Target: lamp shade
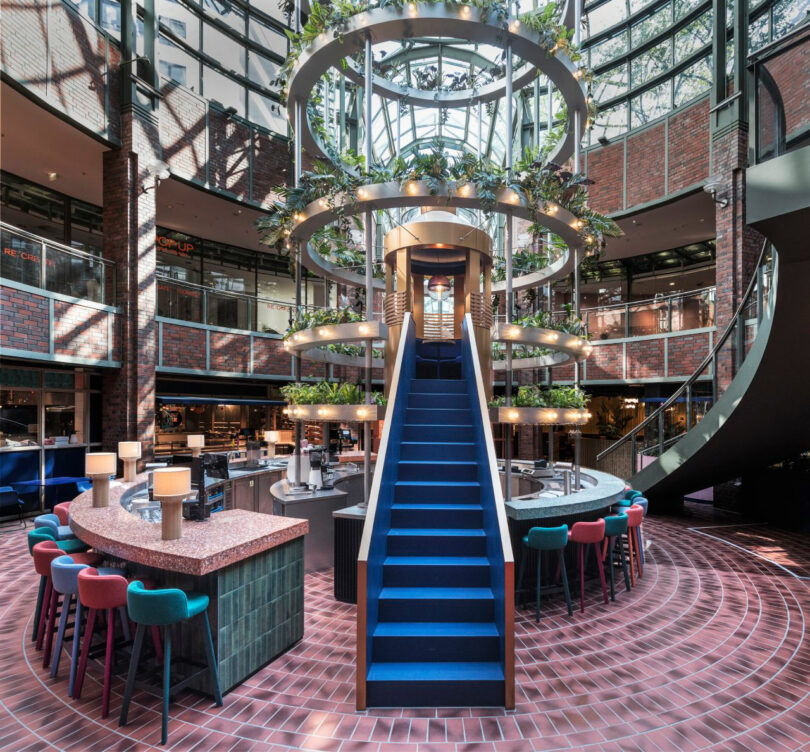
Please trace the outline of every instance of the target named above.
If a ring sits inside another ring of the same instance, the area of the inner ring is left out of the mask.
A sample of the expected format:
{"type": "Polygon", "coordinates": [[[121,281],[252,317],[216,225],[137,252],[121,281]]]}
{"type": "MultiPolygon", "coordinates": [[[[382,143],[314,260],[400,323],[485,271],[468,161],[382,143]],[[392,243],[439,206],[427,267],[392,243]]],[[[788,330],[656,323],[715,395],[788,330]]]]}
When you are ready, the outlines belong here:
{"type": "Polygon", "coordinates": [[[116,471],[117,458],[116,453],[112,452],[106,453],[100,452],[98,453],[87,453],[85,457],[85,475],[89,477],[96,476],[105,476],[114,475],[116,471]]]}
{"type": "Polygon", "coordinates": [[[156,469],[153,473],[153,493],[155,497],[174,496],[189,494],[191,490],[191,469],[186,467],[171,467],[167,468],[156,469]]]}
{"type": "Polygon", "coordinates": [[[118,443],[118,457],[123,460],[130,459],[140,459],[142,455],[141,446],[141,442],[128,442],[124,441],[118,443]]]}
{"type": "Polygon", "coordinates": [[[432,292],[441,293],[450,289],[450,281],[446,275],[433,275],[428,282],[428,290],[432,292]]]}
{"type": "Polygon", "coordinates": [[[191,448],[200,448],[204,447],[205,441],[205,436],[202,434],[188,434],[187,437],[187,446],[191,448]]]}
{"type": "Polygon", "coordinates": [[[280,440],[280,432],[276,430],[264,430],[264,441],[270,443],[278,443],[280,440]]]}

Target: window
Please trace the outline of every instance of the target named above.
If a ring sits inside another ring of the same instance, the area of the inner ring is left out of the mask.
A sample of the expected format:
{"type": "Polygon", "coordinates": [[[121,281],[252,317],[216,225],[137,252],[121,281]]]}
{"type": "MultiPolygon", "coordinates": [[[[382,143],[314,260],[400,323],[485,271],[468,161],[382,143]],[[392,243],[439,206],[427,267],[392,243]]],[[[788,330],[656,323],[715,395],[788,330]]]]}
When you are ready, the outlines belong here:
{"type": "Polygon", "coordinates": [[[199,91],[199,75],[200,65],[198,60],[163,35],[160,35],[159,69],[162,75],[188,88],[192,91],[199,91]]]}
{"type": "Polygon", "coordinates": [[[277,102],[254,91],[248,91],[248,96],[249,112],[248,116],[249,120],[278,134],[287,135],[287,130],[288,122],[286,118],[286,112],[277,102]]]}
{"type": "Polygon", "coordinates": [[[591,37],[620,22],[627,17],[627,6],[625,0],[608,0],[608,2],[586,13],[588,33],[591,37]]]}
{"type": "Polygon", "coordinates": [[[203,24],[203,51],[209,56],[220,63],[223,68],[230,70],[241,75],[245,75],[246,65],[245,49],[243,45],[229,36],[209,24],[203,24]]]}
{"type": "Polygon", "coordinates": [[[249,39],[282,58],[286,57],[287,53],[287,37],[279,31],[264,23],[255,18],[251,17],[249,24],[249,39]]]}
{"type": "Polygon", "coordinates": [[[712,36],[712,25],[711,14],[707,12],[691,23],[675,35],[674,46],[674,55],[676,64],[680,62],[711,42],[712,36]]]}
{"type": "Polygon", "coordinates": [[[624,101],[611,108],[599,111],[596,117],[593,132],[594,138],[603,137],[610,139],[624,132],[627,128],[627,104],[624,101]]]}
{"type": "Polygon", "coordinates": [[[710,58],[704,58],[693,65],[675,78],[674,83],[674,106],[678,107],[701,95],[710,88],[712,80],[712,74],[710,58]]]}
{"type": "Polygon", "coordinates": [[[2,241],[2,253],[0,257],[0,277],[20,283],[36,287],[40,286],[42,245],[22,234],[15,233],[4,228],[0,234],[2,241]]]}
{"type": "Polygon", "coordinates": [[[670,93],[671,83],[668,81],[649,90],[631,100],[631,127],[635,128],[645,124],[667,113],[671,108],[670,93]]]}
{"type": "Polygon", "coordinates": [[[248,78],[253,82],[267,89],[277,90],[279,88],[271,83],[277,79],[279,74],[279,66],[269,59],[251,50],[249,58],[248,78]]]}
{"type": "Polygon", "coordinates": [[[245,117],[245,90],[243,86],[233,79],[205,65],[203,71],[203,93],[206,98],[218,103],[224,108],[233,108],[240,117],[245,117]]]}
{"type": "Polygon", "coordinates": [[[666,5],[658,11],[643,19],[635,24],[631,28],[631,46],[637,47],[652,39],[662,33],[672,23],[671,14],[671,9],[669,5],[666,5]]]}
{"type": "Polygon", "coordinates": [[[667,40],[636,57],[631,62],[631,86],[638,86],[666,72],[671,66],[671,42],[667,40]]]}
{"type": "Polygon", "coordinates": [[[601,74],[594,79],[593,86],[593,95],[596,102],[604,102],[626,93],[627,87],[628,65],[624,63],[601,74]]]}
{"type": "Polygon", "coordinates": [[[595,68],[627,52],[627,32],[623,31],[618,34],[603,41],[591,48],[591,66],[595,68]]]}
{"type": "Polygon", "coordinates": [[[39,442],[39,400],[40,392],[26,389],[5,389],[0,389],[0,449],[11,449],[22,446],[37,446],[39,442]]]}

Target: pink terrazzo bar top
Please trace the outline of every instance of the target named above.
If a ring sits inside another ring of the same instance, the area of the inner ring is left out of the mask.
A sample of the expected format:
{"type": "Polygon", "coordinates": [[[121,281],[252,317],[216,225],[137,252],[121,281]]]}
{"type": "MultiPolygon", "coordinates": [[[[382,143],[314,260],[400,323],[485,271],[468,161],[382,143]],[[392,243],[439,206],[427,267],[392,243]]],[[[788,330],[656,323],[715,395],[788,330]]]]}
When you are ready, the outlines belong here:
{"type": "Polygon", "coordinates": [[[217,512],[206,522],[182,521],[183,538],[172,541],[162,541],[160,524],[150,523],[127,511],[120,505],[120,499],[126,491],[146,482],[147,475],[138,475],[134,484],[118,480],[110,481],[109,506],[105,508],[92,508],[92,490],[81,494],[72,501],[70,508],[70,525],[77,537],[95,549],[134,563],[165,570],[194,575],[204,575],[281,545],[308,532],[308,520],[236,510],[217,512]]]}

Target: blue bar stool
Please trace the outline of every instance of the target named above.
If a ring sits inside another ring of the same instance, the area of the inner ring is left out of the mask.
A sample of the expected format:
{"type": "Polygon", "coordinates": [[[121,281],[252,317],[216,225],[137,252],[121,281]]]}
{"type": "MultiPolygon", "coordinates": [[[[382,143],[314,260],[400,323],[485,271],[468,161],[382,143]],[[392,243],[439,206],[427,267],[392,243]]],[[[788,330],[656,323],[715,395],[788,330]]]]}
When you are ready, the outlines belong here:
{"type": "Polygon", "coordinates": [[[51,531],[55,540],[63,540],[75,538],[75,535],[69,525],[62,525],[59,518],[56,514],[49,513],[37,516],[34,520],[34,528],[39,529],[43,528],[51,531]]]}
{"type": "Polygon", "coordinates": [[[554,551],[558,552],[559,569],[561,576],[568,609],[569,616],[573,615],[571,598],[564,557],[565,548],[568,542],[568,526],[564,524],[557,527],[532,527],[522,540],[523,544],[518,582],[518,595],[522,593],[524,576],[529,549],[537,551],[536,617],[536,622],[539,623],[542,564],[542,551],[554,551]]]}
{"type": "Polygon", "coordinates": [[[610,599],[615,602],[615,579],[614,575],[615,557],[615,545],[618,539],[619,558],[623,569],[626,590],[631,591],[631,585],[623,548],[623,535],[628,534],[628,516],[624,513],[620,513],[614,516],[605,517],[605,541],[603,547],[603,562],[606,557],[609,573],[610,599]]]}
{"type": "MultiPolygon", "coordinates": [[[[58,557],[51,562],[51,577],[53,590],[63,597],[56,641],[51,663],[50,676],[57,676],[66,631],[68,624],[68,616],[73,599],[77,599],[72,635],[71,660],[68,694],[72,698],[78,662],[83,610],[81,601],[78,597],[78,575],[80,571],[90,568],[87,563],[75,563],[72,557],[66,555],[58,557]]],[[[123,576],[123,570],[109,567],[98,567],[99,574],[118,574],[123,576]]]]}
{"type": "MultiPolygon", "coordinates": [[[[648,511],[648,500],[639,491],[629,491],[624,500],[618,501],[617,508],[625,509],[635,504],[641,507],[643,511],[643,517],[646,518],[648,511]],[[631,498],[630,494],[635,494],[631,498]]],[[[642,529],[643,525],[637,527],[638,541],[638,550],[637,554],[640,560],[642,568],[645,564],[644,546],[642,529]]]]}
{"type": "Polygon", "coordinates": [[[175,686],[171,687],[171,625],[202,614],[206,631],[201,637],[205,647],[210,688],[218,707],[223,704],[215,655],[207,609],[209,604],[209,597],[204,594],[187,593],[179,589],[146,589],[142,581],[131,582],[127,590],[127,605],[130,619],[137,625],[119,723],[122,727],[127,724],[128,710],[134,686],[145,628],[149,626],[163,626],[163,703],[161,744],[167,744],[169,702],[171,693],[187,685],[202,672],[198,672],[188,677],[175,686]]]}

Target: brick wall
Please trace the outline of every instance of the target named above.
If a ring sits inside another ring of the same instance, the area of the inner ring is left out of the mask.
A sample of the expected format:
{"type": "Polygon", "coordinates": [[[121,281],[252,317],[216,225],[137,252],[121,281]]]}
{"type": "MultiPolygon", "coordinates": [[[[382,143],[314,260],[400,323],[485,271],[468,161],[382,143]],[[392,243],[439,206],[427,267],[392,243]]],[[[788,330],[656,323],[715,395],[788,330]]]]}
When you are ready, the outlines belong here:
{"type": "Polygon", "coordinates": [[[47,298],[0,286],[0,343],[0,347],[43,353],[49,352],[49,304],[47,298]]]}
{"type": "Polygon", "coordinates": [[[107,95],[109,90],[112,105],[117,103],[118,80],[108,63],[108,57],[115,64],[119,58],[116,46],[87,19],[58,0],[1,0],[0,11],[3,21],[0,27],[0,58],[4,71],[50,105],[81,122],[95,132],[115,138],[120,133],[116,106],[109,109],[111,121],[108,125],[107,95]]]}
{"type": "Polygon", "coordinates": [[[201,329],[179,325],[163,323],[162,328],[162,366],[165,368],[206,369],[206,358],[205,354],[206,342],[205,331],[201,329]]]}
{"type": "Polygon", "coordinates": [[[109,314],[105,311],[90,307],[57,300],[54,303],[54,354],[100,360],[108,360],[108,323],[109,314]]]}
{"type": "Polygon", "coordinates": [[[710,338],[708,332],[680,337],[672,338],[668,340],[668,372],[670,376],[680,376],[687,377],[693,373],[710,351],[710,338]]]}
{"type": "Polygon", "coordinates": [[[596,182],[590,189],[590,206],[604,213],[613,213],[667,197],[698,184],[709,175],[709,99],[705,98],[688,108],[672,113],[667,119],[618,139],[607,145],[594,148],[586,152],[587,175],[596,182]],[[668,161],[664,157],[668,146],[668,161]]]}
{"type": "Polygon", "coordinates": [[[216,371],[224,371],[240,373],[248,373],[250,366],[250,339],[248,335],[226,333],[211,331],[210,336],[210,369],[216,371]]]}
{"type": "Polygon", "coordinates": [[[289,376],[292,372],[291,356],[286,351],[279,340],[256,337],[254,341],[254,372],[262,374],[284,376],[289,376]]]}
{"type": "Polygon", "coordinates": [[[209,113],[209,183],[212,187],[229,192],[241,199],[249,199],[250,129],[243,121],[231,120],[223,113],[210,108],[209,113]]]}
{"type": "Polygon", "coordinates": [[[160,138],[163,149],[163,159],[170,165],[172,172],[194,181],[204,182],[206,173],[207,147],[206,116],[207,102],[192,92],[170,81],[165,81],[161,89],[163,97],[160,107],[160,138]]]}
{"type": "Polygon", "coordinates": [[[664,374],[664,343],[662,339],[653,339],[649,340],[631,341],[627,343],[627,379],[642,378],[651,378],[664,374]]]}
{"type": "Polygon", "coordinates": [[[804,42],[784,52],[767,63],[765,67],[770,74],[779,90],[784,108],[787,139],[810,129],[810,38],[806,38],[804,42]]]}
{"type": "Polygon", "coordinates": [[[623,355],[624,349],[621,343],[596,345],[586,362],[586,372],[588,380],[611,379],[623,378],[623,355]]]}

